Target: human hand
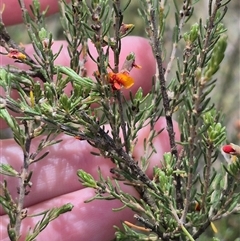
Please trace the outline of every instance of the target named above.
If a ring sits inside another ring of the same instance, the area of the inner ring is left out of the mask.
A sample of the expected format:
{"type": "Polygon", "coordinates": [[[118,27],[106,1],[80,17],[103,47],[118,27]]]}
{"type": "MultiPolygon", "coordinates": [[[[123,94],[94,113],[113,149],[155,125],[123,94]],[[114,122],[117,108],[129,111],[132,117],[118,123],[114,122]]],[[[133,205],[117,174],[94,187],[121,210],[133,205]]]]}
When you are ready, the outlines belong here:
{"type": "MultiPolygon", "coordinates": [[[[72,211],[61,216],[49,224],[47,228],[41,232],[37,238],[38,241],[44,240],[89,240],[94,241],[109,240],[113,239],[115,231],[113,225],[120,226],[121,222],[125,220],[133,222],[133,212],[127,208],[119,212],[113,212],[111,208],[117,208],[122,206],[118,200],[106,201],[95,200],[89,203],[83,203],[95,194],[93,189],[83,187],[79,182],[76,175],[77,169],[82,169],[92,175],[97,179],[98,175],[97,171],[99,166],[104,176],[111,176],[109,169],[114,166],[110,160],[94,156],[89,153],[94,149],[87,142],[76,140],[72,137],[61,135],[62,142],[53,146],[48,148],[49,155],[42,160],[30,166],[30,170],[34,170],[32,180],[33,185],[31,191],[25,198],[25,206],[28,210],[28,214],[39,213],[45,210],[68,203],[72,203],[74,207],[72,211]]],[[[145,39],[138,37],[128,37],[123,39],[120,66],[123,62],[127,54],[132,51],[136,53],[136,63],[142,66],[142,70],[132,70],[131,75],[136,81],[131,91],[135,92],[140,86],[144,89],[145,93],[149,91],[151,87],[151,79],[155,72],[155,62],[151,48],[145,39]]],[[[0,159],[1,163],[7,163],[13,166],[17,170],[21,171],[23,152],[13,139],[0,140],[0,159]]],[[[154,141],[157,152],[151,158],[147,174],[151,179],[153,166],[159,165],[162,158],[163,153],[170,150],[168,142],[168,135],[166,129],[154,141]]],[[[6,24],[12,24],[20,21],[20,16],[21,12],[17,10],[17,5],[13,8],[11,4],[16,4],[16,1],[5,0],[6,7],[3,18],[6,24]],[[14,9],[14,19],[10,18],[12,16],[12,9],[14,9]]],[[[143,142],[149,133],[149,127],[146,127],[138,133],[138,141],[134,149],[134,156],[137,161],[143,154],[143,142]]],[[[65,42],[61,41],[55,41],[52,47],[53,51],[57,51],[62,44],[64,47],[59,57],[55,63],[59,65],[69,65],[69,59],[65,42]]],[[[33,228],[36,223],[39,219],[38,217],[23,219],[21,229],[22,236],[20,240],[23,240],[30,227],[33,228]]],[[[8,218],[1,210],[0,225],[1,240],[8,240],[7,231],[8,218]]],[[[8,187],[14,198],[18,197],[17,196],[18,179],[7,178],[8,187]]],[[[41,1],[42,6],[50,5],[50,9],[51,13],[57,10],[57,2],[53,0],[51,1],[41,1]]],[[[86,65],[89,75],[91,75],[96,69],[95,64],[90,60],[86,65]]],[[[155,127],[157,132],[166,126],[164,118],[160,118],[155,127]]],[[[131,187],[122,185],[123,190],[133,195],[138,196],[137,192],[131,187]]],[[[41,137],[35,139],[31,147],[31,151],[37,150],[36,149],[41,137]]],[[[5,65],[14,61],[3,56],[1,65],[5,65]]],[[[31,46],[26,46],[26,51],[30,56],[34,53],[31,46]]],[[[176,139],[179,139],[179,132],[177,124],[174,122],[176,134],[176,139]]],[[[6,124],[1,119],[0,128],[5,128],[6,124]]],[[[93,45],[90,45],[90,50],[93,51],[93,45]]],[[[25,1],[26,6],[31,1],[25,1]]],[[[128,92],[124,91],[125,95],[128,96],[128,92]]]]}

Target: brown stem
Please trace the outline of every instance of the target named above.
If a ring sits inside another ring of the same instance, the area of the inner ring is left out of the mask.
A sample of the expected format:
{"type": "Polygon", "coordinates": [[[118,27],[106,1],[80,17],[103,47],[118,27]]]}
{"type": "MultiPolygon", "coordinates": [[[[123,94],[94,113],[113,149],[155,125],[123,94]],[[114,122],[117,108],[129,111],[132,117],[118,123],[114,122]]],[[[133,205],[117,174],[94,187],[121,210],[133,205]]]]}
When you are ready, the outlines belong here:
{"type": "MultiPolygon", "coordinates": [[[[168,97],[165,78],[164,77],[164,70],[163,65],[161,43],[160,38],[158,35],[158,27],[156,17],[156,10],[152,9],[151,8],[150,14],[152,26],[153,34],[152,38],[153,46],[153,51],[155,55],[157,63],[159,74],[158,79],[160,83],[161,92],[163,100],[163,105],[165,112],[165,116],[167,125],[167,129],[170,142],[171,152],[177,163],[178,158],[178,154],[177,147],[175,140],[175,133],[173,128],[173,124],[170,105],[170,101],[168,97]]],[[[182,208],[182,204],[181,185],[181,179],[179,175],[174,175],[174,177],[176,182],[176,186],[177,204],[179,208],[182,208]]]]}
{"type": "Polygon", "coordinates": [[[210,156],[212,156],[213,146],[211,146],[207,148],[206,161],[206,169],[204,177],[204,190],[202,198],[202,203],[203,211],[207,211],[205,210],[206,204],[206,200],[208,193],[208,191],[210,183],[211,166],[211,161],[212,157],[210,156]]]}
{"type": "MultiPolygon", "coordinates": [[[[186,194],[184,209],[182,213],[182,215],[181,219],[183,223],[185,222],[189,207],[191,201],[190,199],[193,181],[193,172],[194,160],[195,148],[196,132],[198,124],[195,124],[190,126],[189,147],[190,147],[188,160],[189,159],[189,169],[187,181],[186,194]]],[[[200,54],[199,62],[199,66],[203,69],[205,61],[207,54],[207,50],[210,44],[210,39],[214,25],[215,18],[218,10],[220,6],[220,0],[216,0],[214,10],[210,17],[205,40],[204,47],[200,54]]],[[[193,123],[193,119],[198,120],[201,113],[199,112],[200,108],[199,109],[201,102],[201,97],[205,86],[204,83],[199,83],[198,81],[198,85],[196,88],[195,93],[196,93],[193,97],[194,108],[192,112],[193,113],[189,113],[190,117],[190,123],[193,123]]],[[[211,1],[210,0],[209,5],[211,1]]]]}
{"type": "Polygon", "coordinates": [[[24,204],[24,201],[26,193],[26,189],[27,185],[26,180],[28,176],[29,172],[28,173],[29,161],[30,154],[31,138],[29,132],[28,123],[26,122],[24,122],[25,132],[26,137],[25,146],[23,152],[23,157],[24,159],[22,171],[20,176],[19,193],[17,209],[16,221],[14,229],[15,229],[16,237],[20,237],[20,231],[22,219],[22,212],[24,204]]]}

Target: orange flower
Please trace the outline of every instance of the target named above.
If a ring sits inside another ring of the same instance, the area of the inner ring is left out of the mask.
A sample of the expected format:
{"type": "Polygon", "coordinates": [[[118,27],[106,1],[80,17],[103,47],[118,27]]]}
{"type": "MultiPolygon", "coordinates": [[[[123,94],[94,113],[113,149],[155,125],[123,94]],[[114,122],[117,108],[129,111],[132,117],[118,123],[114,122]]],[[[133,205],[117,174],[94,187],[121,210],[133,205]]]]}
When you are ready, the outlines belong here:
{"type": "Polygon", "coordinates": [[[120,90],[122,86],[127,89],[131,87],[134,83],[134,79],[131,77],[127,71],[123,71],[125,72],[115,73],[112,72],[108,73],[109,81],[112,85],[113,89],[118,90],[120,90]]]}
{"type": "Polygon", "coordinates": [[[7,56],[14,59],[22,60],[25,60],[27,58],[26,55],[20,52],[16,49],[10,49],[9,54],[8,52],[7,56]]]}

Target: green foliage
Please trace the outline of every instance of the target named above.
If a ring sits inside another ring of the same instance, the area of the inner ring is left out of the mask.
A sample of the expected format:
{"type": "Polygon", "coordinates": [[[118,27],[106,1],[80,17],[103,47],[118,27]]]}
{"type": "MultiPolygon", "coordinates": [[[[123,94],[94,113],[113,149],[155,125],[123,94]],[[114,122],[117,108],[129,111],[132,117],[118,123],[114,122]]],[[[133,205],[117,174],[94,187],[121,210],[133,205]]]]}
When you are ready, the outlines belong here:
{"type": "MultiPolygon", "coordinates": [[[[138,11],[145,23],[145,30],[152,47],[158,69],[152,80],[152,88],[146,96],[141,88],[134,94],[130,93],[128,102],[122,93],[123,78],[129,81],[131,68],[135,67],[135,53],[129,53],[122,68],[119,64],[119,55],[121,51],[121,40],[133,30],[134,25],[123,23],[125,11],[134,1],[123,4],[116,0],[72,1],[69,5],[63,0],[59,1],[61,12],[61,22],[70,58],[70,67],[55,65],[55,60],[61,53],[61,47],[55,55],[51,48],[54,43],[53,37],[44,24],[45,12],[40,12],[39,2],[35,0],[31,7],[33,17],[27,12],[24,3],[20,0],[24,21],[35,52],[34,56],[29,56],[18,45],[11,41],[2,22],[1,44],[17,50],[13,57],[18,61],[28,66],[30,70],[23,70],[19,67],[8,66],[0,68],[0,85],[4,90],[6,96],[0,96],[0,117],[6,121],[13,132],[15,141],[22,149],[24,154],[22,166],[22,170],[16,170],[8,164],[1,164],[0,173],[25,180],[19,186],[19,200],[14,202],[8,190],[6,182],[0,183],[4,192],[0,197],[1,203],[10,219],[8,230],[10,240],[19,240],[21,220],[28,215],[23,216],[23,200],[33,174],[29,168],[32,163],[43,160],[49,153],[39,154],[45,148],[58,142],[55,137],[61,132],[87,142],[98,149],[97,154],[110,159],[115,164],[113,180],[102,176],[100,168],[98,180],[83,170],[76,170],[80,182],[85,186],[95,189],[96,196],[86,201],[119,199],[124,206],[120,209],[128,207],[136,212],[137,225],[123,222],[123,230],[116,226],[116,240],[197,240],[217,220],[239,213],[239,200],[240,196],[238,191],[240,166],[238,158],[230,164],[222,163],[220,168],[216,166],[220,147],[226,140],[226,129],[222,120],[222,115],[212,101],[211,93],[220,80],[212,78],[219,69],[227,47],[227,33],[222,21],[226,13],[229,1],[209,1],[208,18],[191,22],[199,2],[185,1],[181,3],[175,0],[173,7],[168,1],[142,0],[138,11]],[[155,151],[153,140],[162,132],[153,128],[161,115],[165,115],[171,152],[164,154],[160,167],[153,167],[153,180],[145,173],[151,156],[155,151]],[[137,141],[139,131],[148,125],[151,133],[144,141],[144,155],[137,163],[133,158],[133,149],[137,141]],[[169,60],[165,55],[164,43],[169,40],[166,32],[168,20],[175,17],[175,25],[173,33],[172,49],[169,60]],[[122,190],[119,180],[133,186],[141,197],[136,198],[122,190]],[[177,142],[173,127],[173,115],[177,115],[181,132],[181,140],[177,142]],[[86,71],[85,64],[90,57],[96,65],[96,71],[91,75],[86,71]],[[42,134],[42,139],[35,153],[29,152],[32,140],[42,134]],[[89,50],[89,40],[93,43],[98,56],[94,59],[89,50]],[[10,93],[16,89],[20,96],[18,101],[11,98],[10,93]],[[66,95],[67,84],[72,87],[72,95],[66,95]],[[110,49],[114,54],[113,65],[109,61],[110,49]],[[10,116],[9,109],[22,116],[16,117],[10,116]],[[43,85],[34,80],[36,76],[42,81],[43,85]],[[110,132],[105,129],[105,124],[109,124],[110,132]],[[19,127],[19,119],[23,126],[19,127]]],[[[36,225],[31,233],[27,235],[26,240],[34,240],[41,231],[53,220],[63,213],[71,210],[73,205],[67,204],[59,208],[54,207],[42,213],[43,217],[36,225]]]]}
{"type": "Polygon", "coordinates": [[[69,203],[57,208],[52,208],[51,210],[47,210],[42,213],[29,216],[30,217],[43,215],[43,217],[35,226],[33,230],[28,233],[25,240],[28,241],[36,240],[35,239],[39,233],[47,227],[50,222],[57,218],[62,214],[63,214],[72,210],[73,206],[73,205],[69,203]]]}
{"type": "Polygon", "coordinates": [[[219,66],[222,61],[224,57],[224,53],[226,49],[227,45],[227,43],[226,36],[224,36],[220,38],[214,46],[214,48],[213,48],[210,61],[209,61],[205,71],[205,75],[207,79],[209,79],[216,73],[219,68],[219,66]]]}

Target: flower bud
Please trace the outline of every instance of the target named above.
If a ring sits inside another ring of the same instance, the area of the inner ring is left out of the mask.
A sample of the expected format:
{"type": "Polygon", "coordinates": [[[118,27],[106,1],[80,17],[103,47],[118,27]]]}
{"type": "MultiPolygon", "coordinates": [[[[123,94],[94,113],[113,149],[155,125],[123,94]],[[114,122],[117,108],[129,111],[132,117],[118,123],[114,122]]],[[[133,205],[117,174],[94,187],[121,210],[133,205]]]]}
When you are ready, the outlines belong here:
{"type": "Polygon", "coordinates": [[[212,53],[211,57],[206,68],[205,72],[205,76],[208,80],[216,73],[219,68],[220,64],[222,61],[224,57],[224,55],[227,45],[227,36],[222,36],[217,42],[214,47],[212,53]]]}
{"type": "Polygon", "coordinates": [[[192,43],[197,39],[199,30],[199,26],[198,23],[194,23],[196,24],[192,25],[190,30],[189,37],[189,41],[192,43]]]}
{"type": "Polygon", "coordinates": [[[233,149],[231,145],[226,145],[222,147],[222,149],[224,152],[230,154],[228,153],[235,152],[235,150],[233,149]]]}

